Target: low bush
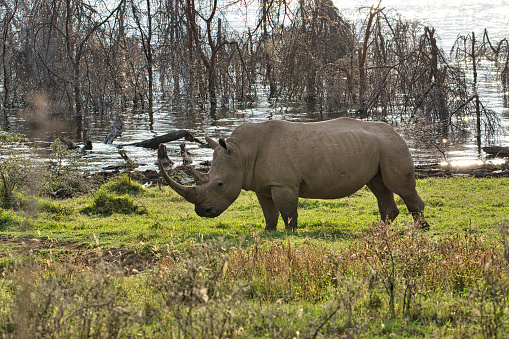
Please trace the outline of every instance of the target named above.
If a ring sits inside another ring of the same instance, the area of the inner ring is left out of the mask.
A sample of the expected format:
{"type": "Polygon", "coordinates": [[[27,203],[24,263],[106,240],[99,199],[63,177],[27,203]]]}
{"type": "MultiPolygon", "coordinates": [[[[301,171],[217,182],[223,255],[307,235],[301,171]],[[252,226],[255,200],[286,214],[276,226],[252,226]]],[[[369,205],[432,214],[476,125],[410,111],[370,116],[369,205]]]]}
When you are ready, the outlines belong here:
{"type": "Polygon", "coordinates": [[[93,182],[85,178],[83,174],[83,168],[86,164],[86,158],[76,150],[69,150],[66,145],[57,138],[52,144],[52,153],[49,155],[48,160],[45,164],[43,187],[45,193],[64,189],[70,192],[70,195],[77,193],[85,193],[90,191],[93,187],[93,182]]]}
{"type": "Polygon", "coordinates": [[[106,192],[102,190],[96,194],[92,203],[88,206],[82,209],[82,213],[89,214],[110,215],[114,213],[127,214],[146,214],[147,212],[146,208],[136,203],[132,198],[127,195],[120,196],[106,192]]]}
{"type": "Polygon", "coordinates": [[[17,207],[19,201],[17,198],[17,192],[33,191],[38,191],[37,187],[33,190],[34,186],[39,186],[40,178],[38,168],[39,166],[30,160],[31,150],[25,144],[27,140],[13,133],[2,133],[0,139],[0,207],[6,209],[17,207]]]}
{"type": "Polygon", "coordinates": [[[55,202],[42,199],[38,201],[38,205],[41,211],[58,216],[63,215],[69,215],[72,213],[72,209],[67,207],[62,206],[61,204],[55,203],[55,202]]]}
{"type": "Polygon", "coordinates": [[[114,180],[109,181],[101,187],[102,190],[120,195],[126,195],[124,194],[132,195],[136,195],[140,194],[144,192],[142,185],[130,179],[130,177],[126,174],[121,177],[114,180]]]}

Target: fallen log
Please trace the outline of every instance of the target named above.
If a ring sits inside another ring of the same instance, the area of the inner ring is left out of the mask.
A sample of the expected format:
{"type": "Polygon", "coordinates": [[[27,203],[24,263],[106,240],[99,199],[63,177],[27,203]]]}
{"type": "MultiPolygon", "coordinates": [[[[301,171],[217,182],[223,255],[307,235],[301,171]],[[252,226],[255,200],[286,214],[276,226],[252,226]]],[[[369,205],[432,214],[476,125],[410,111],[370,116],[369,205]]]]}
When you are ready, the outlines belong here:
{"type": "Polygon", "coordinates": [[[60,199],[69,198],[73,196],[73,194],[71,190],[67,188],[62,188],[55,191],[49,192],[48,191],[48,195],[54,198],[60,199]]]}
{"type": "Polygon", "coordinates": [[[488,154],[500,157],[509,157],[509,147],[493,146],[487,146],[482,148],[483,151],[488,154]]]}
{"type": "Polygon", "coordinates": [[[83,152],[87,150],[92,150],[93,146],[92,147],[92,143],[90,140],[86,140],[85,144],[84,146],[80,146],[76,144],[69,139],[63,136],[60,136],[59,139],[67,148],[69,150],[80,150],[83,152]]]}
{"type": "Polygon", "coordinates": [[[69,139],[63,136],[60,136],[58,139],[66,146],[68,150],[74,150],[79,149],[81,148],[69,139]]]}
{"type": "Polygon", "coordinates": [[[130,146],[143,147],[145,148],[158,149],[160,143],[165,143],[183,138],[188,141],[195,142],[199,143],[203,145],[205,143],[195,138],[189,131],[183,130],[176,130],[178,131],[173,131],[166,134],[149,139],[139,142],[128,144],[120,145],[123,146],[130,146]]]}

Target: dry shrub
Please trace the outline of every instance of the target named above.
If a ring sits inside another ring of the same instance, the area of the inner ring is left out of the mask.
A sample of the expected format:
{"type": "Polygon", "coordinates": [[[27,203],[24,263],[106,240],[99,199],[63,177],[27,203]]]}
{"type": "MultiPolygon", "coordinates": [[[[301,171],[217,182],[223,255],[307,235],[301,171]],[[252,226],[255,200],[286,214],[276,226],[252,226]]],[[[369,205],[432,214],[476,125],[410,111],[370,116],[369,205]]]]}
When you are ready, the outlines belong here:
{"type": "Polygon", "coordinates": [[[0,320],[3,324],[0,330],[3,336],[18,338],[62,338],[117,337],[126,336],[133,327],[125,325],[133,323],[135,313],[127,303],[120,301],[119,296],[121,292],[117,286],[112,282],[112,275],[108,273],[105,267],[99,267],[94,271],[86,270],[78,266],[64,265],[49,259],[45,262],[35,262],[28,257],[13,265],[12,278],[12,285],[14,293],[14,302],[7,317],[0,320]]]}
{"type": "Polygon", "coordinates": [[[266,300],[283,299],[294,299],[317,300],[325,298],[329,292],[330,288],[336,285],[336,277],[337,265],[331,252],[322,245],[314,243],[307,243],[294,248],[288,240],[286,245],[281,242],[273,242],[265,246],[261,246],[257,243],[253,247],[246,249],[238,249],[229,254],[229,262],[228,279],[235,280],[241,279],[250,282],[250,292],[252,296],[266,300]]]}
{"type": "Polygon", "coordinates": [[[388,297],[389,313],[394,318],[398,310],[396,309],[399,300],[403,314],[408,312],[414,303],[414,296],[421,291],[425,282],[426,270],[431,259],[432,255],[432,249],[429,244],[429,240],[422,232],[416,231],[412,231],[401,234],[390,229],[389,225],[381,222],[378,228],[373,228],[370,232],[363,240],[363,245],[362,256],[372,271],[373,276],[369,277],[374,285],[379,281],[383,285],[388,297]]]}
{"type": "Polygon", "coordinates": [[[473,284],[478,280],[483,278],[487,270],[491,272],[490,274],[500,277],[502,265],[502,260],[495,245],[476,234],[465,234],[461,235],[457,234],[452,236],[441,239],[434,248],[433,257],[427,270],[427,286],[431,289],[439,289],[445,286],[450,288],[454,291],[460,292],[473,284]]]}
{"type": "Polygon", "coordinates": [[[193,304],[210,301],[211,296],[215,295],[219,286],[222,269],[226,261],[226,254],[218,252],[215,246],[211,244],[199,243],[193,246],[189,252],[177,252],[169,254],[161,259],[159,264],[159,268],[154,274],[152,278],[151,283],[162,295],[167,305],[182,303],[185,304],[193,304]]]}
{"type": "Polygon", "coordinates": [[[186,252],[173,251],[162,258],[158,268],[151,277],[150,284],[158,294],[159,306],[167,316],[156,317],[164,335],[177,338],[210,338],[233,337],[247,318],[243,310],[248,309],[239,305],[243,303],[243,292],[235,287],[231,289],[223,289],[223,277],[227,267],[226,254],[220,240],[219,243],[201,243],[195,244],[186,252]]]}
{"type": "Polygon", "coordinates": [[[381,267],[392,270],[392,266],[406,278],[422,276],[425,287],[429,290],[437,290],[450,289],[454,291],[461,291],[484,277],[487,272],[500,278],[504,267],[503,257],[494,243],[476,234],[458,234],[434,240],[424,233],[415,230],[399,232],[398,230],[391,230],[386,224],[372,230],[362,241],[364,247],[363,256],[367,263],[373,268],[381,267]]]}
{"type": "MultiPolygon", "coordinates": [[[[7,295],[0,299],[0,335],[7,337],[131,337],[142,334],[147,337],[208,338],[245,336],[300,337],[350,337],[378,333],[371,324],[382,323],[387,326],[385,334],[401,331],[403,336],[421,327],[450,325],[454,336],[469,327],[468,333],[496,337],[504,333],[508,325],[509,269],[499,247],[477,235],[450,236],[436,239],[426,233],[414,230],[396,230],[382,223],[347,248],[334,248],[329,244],[307,239],[297,246],[292,243],[272,240],[262,243],[256,237],[253,245],[235,247],[221,239],[203,243],[196,243],[179,251],[168,247],[167,254],[161,253],[156,269],[125,281],[125,271],[103,261],[90,266],[85,259],[77,266],[78,260],[55,260],[50,256],[34,261],[34,256],[30,255],[21,260],[10,259],[1,266],[7,295]],[[458,283],[460,277],[465,284],[459,294],[458,283]],[[132,291],[133,282],[139,290],[132,291]]],[[[507,244],[507,233],[501,243],[507,244]]]]}
{"type": "Polygon", "coordinates": [[[506,300],[501,296],[506,295],[509,290],[507,265],[496,244],[483,238],[477,234],[455,235],[435,240],[422,232],[414,230],[399,232],[386,225],[382,224],[374,229],[360,242],[362,258],[372,272],[365,277],[370,281],[370,290],[375,291],[381,286],[386,296],[386,303],[390,317],[395,318],[402,314],[414,320],[421,320],[424,312],[419,301],[432,295],[448,293],[465,295],[465,291],[474,300],[481,300],[479,307],[473,312],[481,315],[480,325],[491,335],[501,329],[504,323],[503,317],[506,312],[506,300]]]}

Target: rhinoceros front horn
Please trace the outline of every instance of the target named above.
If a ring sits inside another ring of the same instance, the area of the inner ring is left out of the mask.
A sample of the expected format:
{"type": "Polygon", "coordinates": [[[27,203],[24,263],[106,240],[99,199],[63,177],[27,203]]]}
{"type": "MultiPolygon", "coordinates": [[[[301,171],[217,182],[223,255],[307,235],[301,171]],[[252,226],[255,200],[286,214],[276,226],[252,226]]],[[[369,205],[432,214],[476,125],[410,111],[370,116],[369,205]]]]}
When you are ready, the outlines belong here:
{"type": "Polygon", "coordinates": [[[168,156],[167,155],[166,147],[164,144],[160,144],[158,150],[158,159],[159,167],[161,174],[170,187],[181,196],[189,202],[196,205],[200,203],[200,196],[199,187],[195,186],[185,186],[178,183],[169,176],[164,168],[162,159],[168,156]]]}

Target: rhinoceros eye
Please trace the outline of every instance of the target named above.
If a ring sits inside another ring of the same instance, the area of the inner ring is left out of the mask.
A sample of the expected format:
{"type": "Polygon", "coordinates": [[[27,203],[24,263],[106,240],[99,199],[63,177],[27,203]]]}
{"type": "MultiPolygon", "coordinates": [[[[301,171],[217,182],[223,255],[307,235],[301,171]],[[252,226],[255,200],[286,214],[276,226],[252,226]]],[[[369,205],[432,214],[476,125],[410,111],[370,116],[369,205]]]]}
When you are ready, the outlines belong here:
{"type": "Polygon", "coordinates": [[[222,187],[223,186],[223,182],[218,182],[217,185],[218,187],[222,187]]]}

